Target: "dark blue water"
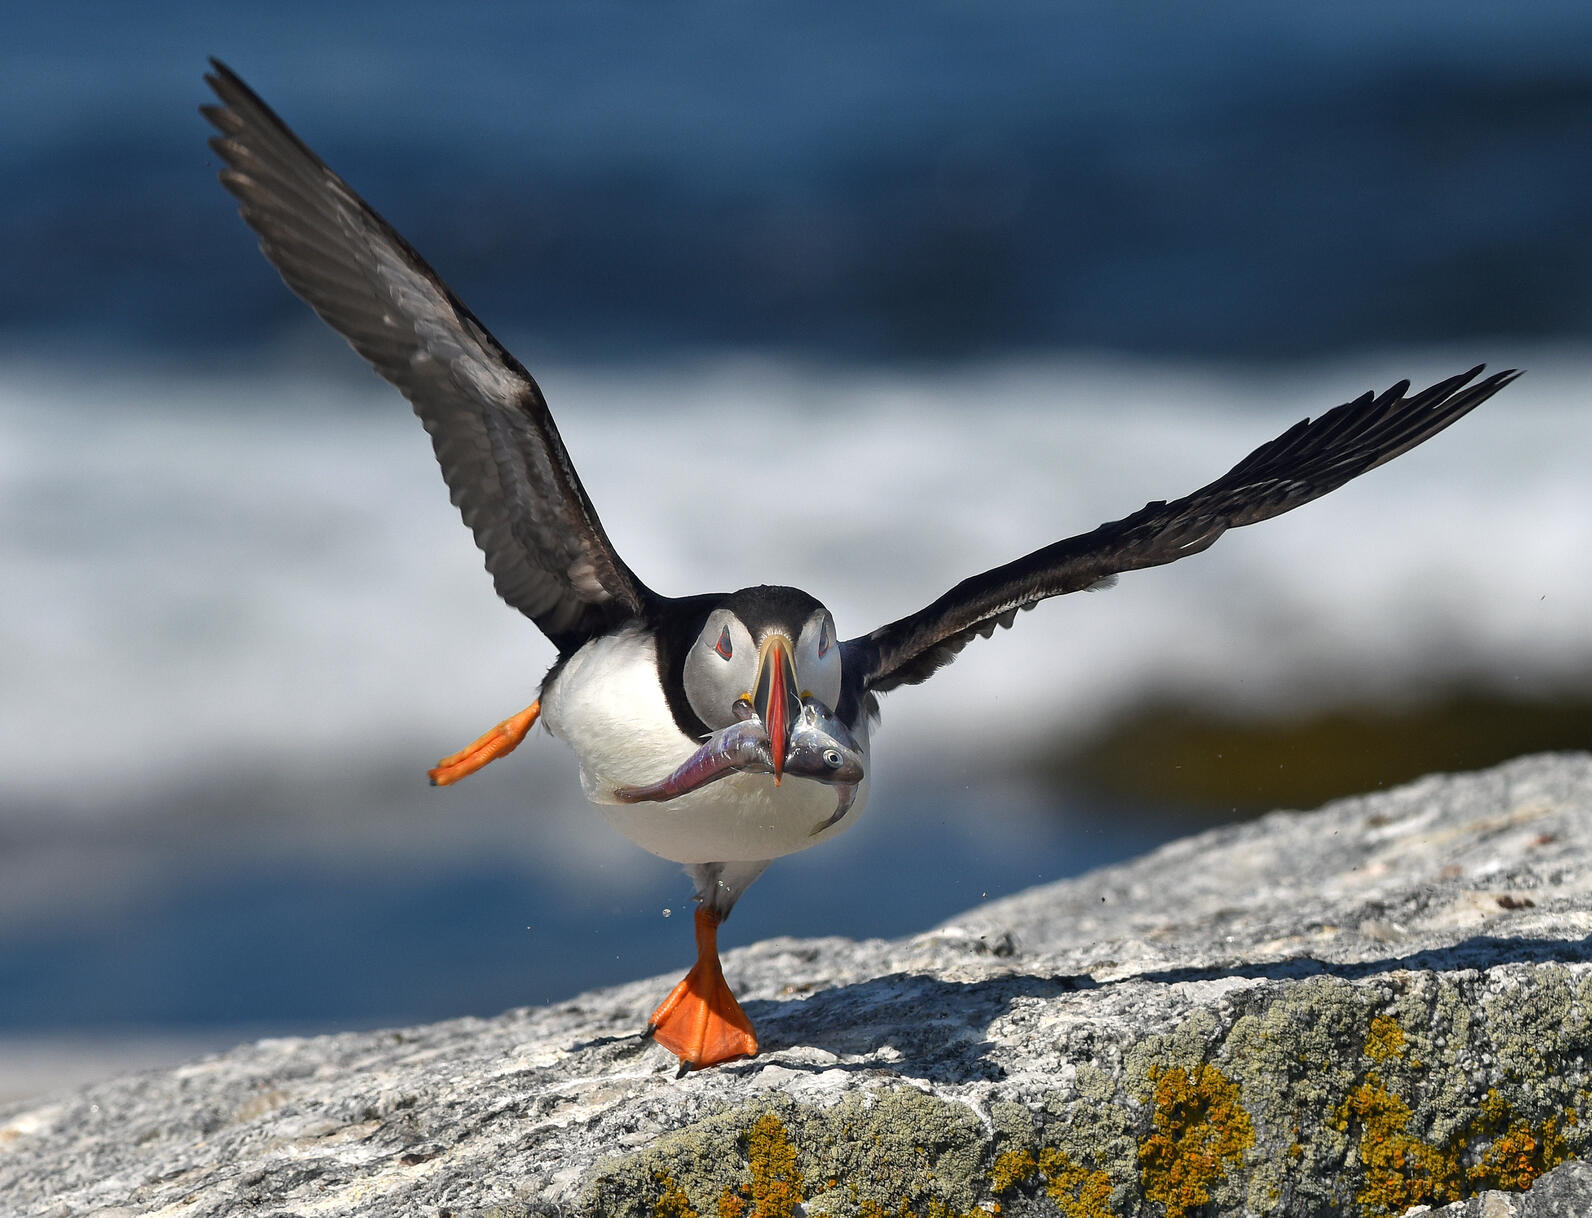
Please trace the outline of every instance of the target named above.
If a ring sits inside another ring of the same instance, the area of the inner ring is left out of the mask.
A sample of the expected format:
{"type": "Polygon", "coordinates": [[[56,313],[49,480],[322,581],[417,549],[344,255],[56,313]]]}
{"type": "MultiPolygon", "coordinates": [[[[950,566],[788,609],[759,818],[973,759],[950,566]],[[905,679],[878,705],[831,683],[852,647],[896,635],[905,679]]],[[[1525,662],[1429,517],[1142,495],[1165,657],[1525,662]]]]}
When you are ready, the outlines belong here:
{"type": "MultiPolygon", "coordinates": [[[[307,1029],[411,1022],[563,1000],[587,989],[687,967],[693,958],[690,883],[676,865],[655,859],[639,873],[588,873],[574,886],[549,887],[544,873],[515,858],[522,850],[406,861],[341,850],[309,858],[278,845],[240,849],[223,828],[168,845],[169,865],[106,909],[85,893],[82,915],[0,924],[0,1033],[30,1029],[192,1028],[209,1024],[307,1029]]],[[[987,900],[1136,854],[1193,826],[1117,809],[1067,807],[1037,790],[932,790],[897,782],[842,841],[775,862],[749,891],[720,935],[725,949],[779,935],[895,936],[919,932],[987,900]]],[[[533,852],[543,836],[527,813],[522,848],[533,852]]],[[[592,833],[609,832],[593,817],[592,833]]]]}
{"type": "Polygon", "coordinates": [[[534,356],[621,358],[735,344],[857,359],[946,358],[1058,347],[1267,358],[1490,335],[1582,337],[1592,321],[1592,140],[1592,8],[1568,1],[1502,9],[1483,3],[1162,6],[894,2],[875,5],[482,4],[444,12],[422,3],[280,4],[240,18],[210,5],[26,6],[9,16],[0,65],[10,93],[0,114],[0,337],[130,347],[176,359],[255,346],[308,323],[262,262],[216,186],[197,107],[205,55],[222,55],[432,260],[492,327],[534,356]]]}

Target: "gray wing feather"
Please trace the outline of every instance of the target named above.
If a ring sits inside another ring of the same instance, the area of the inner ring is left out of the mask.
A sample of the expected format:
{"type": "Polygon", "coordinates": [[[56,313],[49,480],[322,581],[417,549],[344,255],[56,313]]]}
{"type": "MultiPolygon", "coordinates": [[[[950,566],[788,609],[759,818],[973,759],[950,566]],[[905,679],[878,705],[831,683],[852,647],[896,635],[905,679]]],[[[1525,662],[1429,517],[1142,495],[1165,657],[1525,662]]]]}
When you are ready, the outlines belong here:
{"type": "Polygon", "coordinates": [[[1519,376],[1511,369],[1471,385],[1481,366],[1406,398],[1407,380],[1376,397],[1371,393],[1297,425],[1252,453],[1221,478],[1173,502],[1155,502],[1129,516],[963,581],[924,609],[844,644],[844,668],[862,691],[881,692],[922,681],[953,658],[975,637],[990,637],[997,627],[1011,626],[1018,610],[1031,608],[1046,598],[1110,584],[1118,573],[1169,563],[1208,548],[1226,530],[1271,518],[1313,500],[1418,445],[1470,411],[1519,376]]]}
{"type": "Polygon", "coordinates": [[[223,104],[201,107],[220,134],[210,144],[226,164],[219,177],[285,282],[411,403],[429,434],[453,501],[482,551],[500,597],[528,616],[565,652],[623,619],[645,615],[653,597],[614,551],[572,465],[538,386],[399,234],[328,167],[228,68],[213,59],[214,72],[206,78],[223,104]]]}

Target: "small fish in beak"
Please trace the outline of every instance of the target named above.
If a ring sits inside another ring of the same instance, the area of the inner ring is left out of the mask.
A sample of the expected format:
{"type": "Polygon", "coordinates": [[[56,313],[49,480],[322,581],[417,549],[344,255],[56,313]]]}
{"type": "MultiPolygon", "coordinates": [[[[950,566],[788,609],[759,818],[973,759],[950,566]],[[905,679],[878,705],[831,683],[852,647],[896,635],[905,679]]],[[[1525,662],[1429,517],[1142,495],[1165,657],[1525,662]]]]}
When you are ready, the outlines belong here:
{"type": "Polygon", "coordinates": [[[691,757],[661,782],[649,786],[617,788],[613,794],[621,803],[665,802],[706,786],[732,773],[743,772],[772,772],[772,760],[769,738],[761,722],[755,718],[745,718],[713,734],[691,757]]]}
{"type": "Polygon", "coordinates": [[[834,785],[837,796],[836,811],[812,830],[810,836],[815,836],[841,820],[852,807],[859,786],[865,775],[865,758],[853,735],[841,720],[821,702],[809,697],[803,700],[799,716],[792,730],[786,768],[788,773],[834,785]]]}
{"type": "Polygon", "coordinates": [[[861,783],[865,773],[863,754],[851,732],[823,703],[809,696],[801,701],[799,714],[790,732],[785,769],[787,773],[835,785],[861,783]]]}
{"type": "MultiPolygon", "coordinates": [[[[706,786],[733,773],[774,773],[775,742],[750,699],[741,697],[733,706],[737,721],[713,733],[688,760],[661,782],[645,786],[620,787],[613,794],[622,803],[665,802],[706,786]]],[[[840,801],[835,814],[812,831],[815,835],[844,816],[854,802],[856,791],[866,772],[863,754],[851,732],[824,704],[810,697],[796,700],[797,710],[783,750],[785,773],[835,786],[840,801]]]]}

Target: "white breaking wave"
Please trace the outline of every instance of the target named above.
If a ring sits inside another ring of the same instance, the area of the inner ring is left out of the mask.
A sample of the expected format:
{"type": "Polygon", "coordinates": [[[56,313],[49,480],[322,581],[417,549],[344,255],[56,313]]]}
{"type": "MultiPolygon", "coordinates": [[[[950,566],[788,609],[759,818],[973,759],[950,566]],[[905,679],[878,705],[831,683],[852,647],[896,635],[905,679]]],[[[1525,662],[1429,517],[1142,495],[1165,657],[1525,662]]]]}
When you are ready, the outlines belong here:
{"type": "MultiPolygon", "coordinates": [[[[286,375],[149,373],[12,366],[0,387],[0,810],[39,806],[106,817],[190,774],[332,769],[397,744],[448,751],[529,701],[554,652],[529,623],[500,604],[442,483],[419,425],[387,387],[286,375]]],[[[1406,375],[1421,385],[1463,367],[1466,358],[1422,351],[1271,372],[1095,360],[1011,362],[944,372],[857,371],[738,359],[652,370],[553,369],[540,377],[577,465],[617,547],[646,582],[669,595],[784,581],[824,598],[848,635],[917,608],[966,575],[1203,483],[1294,422],[1406,375]]],[[[893,770],[996,761],[1086,728],[1138,698],[1172,691],[1229,703],[1287,706],[1351,692],[1398,699],[1466,678],[1529,692],[1591,677],[1592,417],[1586,406],[1592,355],[1475,346],[1528,364],[1529,375],[1429,444],[1293,515],[1233,534],[1188,563],[1126,576],[1115,590],[1051,601],[990,641],[976,643],[926,688],[889,696],[879,743],[893,770]]]]}

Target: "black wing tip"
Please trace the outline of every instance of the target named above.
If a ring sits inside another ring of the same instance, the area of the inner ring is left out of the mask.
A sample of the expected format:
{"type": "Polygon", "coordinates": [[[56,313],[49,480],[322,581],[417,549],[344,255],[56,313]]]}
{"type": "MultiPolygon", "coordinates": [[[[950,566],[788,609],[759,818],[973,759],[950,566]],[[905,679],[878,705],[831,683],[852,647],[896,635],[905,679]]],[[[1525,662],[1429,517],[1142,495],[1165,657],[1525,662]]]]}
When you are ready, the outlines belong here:
{"type": "Polygon", "coordinates": [[[1441,397],[1450,396],[1463,389],[1473,392],[1485,389],[1494,392],[1517,379],[1524,373],[1524,369],[1508,368],[1491,374],[1480,381],[1475,381],[1488,367],[1483,361],[1467,371],[1453,376],[1435,384],[1426,392],[1441,397]]]}
{"type": "Polygon", "coordinates": [[[1465,371],[1434,382],[1413,395],[1409,393],[1412,383],[1408,378],[1401,379],[1383,392],[1368,391],[1343,406],[1296,426],[1313,426],[1329,415],[1340,411],[1357,414],[1371,410],[1388,408],[1402,410],[1414,403],[1436,409],[1451,408],[1463,401],[1473,408],[1521,376],[1524,370],[1511,368],[1494,373],[1479,381],[1475,380],[1488,367],[1484,361],[1465,371]]]}
{"type": "Polygon", "coordinates": [[[199,107],[200,114],[224,131],[241,131],[249,122],[248,111],[253,111],[306,152],[310,151],[274,110],[240,77],[222,61],[212,56],[210,62],[216,71],[205,74],[204,79],[222,104],[206,103],[199,107]]]}
{"type": "Polygon", "coordinates": [[[227,90],[234,90],[257,102],[258,96],[230,66],[216,56],[209,56],[208,61],[213,71],[205,73],[204,79],[213,90],[224,97],[227,90]]]}
{"type": "MultiPolygon", "coordinates": [[[[210,62],[215,70],[204,77],[221,103],[207,102],[198,107],[200,114],[221,133],[221,139],[211,138],[208,146],[234,167],[238,160],[236,153],[224,146],[230,142],[241,144],[262,140],[280,140],[302,155],[310,166],[346,185],[282,118],[279,114],[222,61],[212,55],[210,62]]],[[[393,233],[395,239],[402,243],[402,238],[393,233]]]]}
{"type": "MultiPolygon", "coordinates": [[[[252,90],[230,67],[217,57],[211,55],[208,59],[212,70],[204,74],[203,80],[223,102],[230,104],[233,99],[227,95],[233,92],[255,97],[252,90]]],[[[202,113],[208,109],[217,108],[211,104],[200,108],[202,113]]]]}
{"type": "Polygon", "coordinates": [[[1486,364],[1479,364],[1467,372],[1433,386],[1420,396],[1430,396],[1434,409],[1455,411],[1455,419],[1475,408],[1524,375],[1524,369],[1508,368],[1494,373],[1480,380],[1474,379],[1486,369],[1486,364]]]}
{"type": "MultiPolygon", "coordinates": [[[[1415,398],[1427,398],[1434,402],[1442,402],[1454,396],[1462,390],[1476,391],[1485,387],[1500,388],[1521,376],[1524,370],[1511,368],[1496,372],[1480,381],[1475,379],[1487,369],[1487,363],[1479,363],[1467,370],[1436,381],[1416,394],[1415,398]]],[[[1406,398],[1413,383],[1409,378],[1403,378],[1378,395],[1375,391],[1367,391],[1347,405],[1356,409],[1370,406],[1376,403],[1394,403],[1406,398]]]]}
{"type": "MultiPolygon", "coordinates": [[[[1512,380],[1523,374],[1525,369],[1509,368],[1494,373],[1486,379],[1489,381],[1512,380]]],[[[1484,371],[1488,365],[1484,362],[1478,364],[1462,375],[1461,380],[1469,381],[1484,371]]]]}
{"type": "Polygon", "coordinates": [[[245,124],[240,108],[250,106],[270,111],[259,97],[235,72],[217,57],[211,56],[208,60],[214,70],[204,74],[204,80],[220,102],[203,102],[198,108],[200,114],[217,129],[227,134],[237,134],[245,124]]]}

